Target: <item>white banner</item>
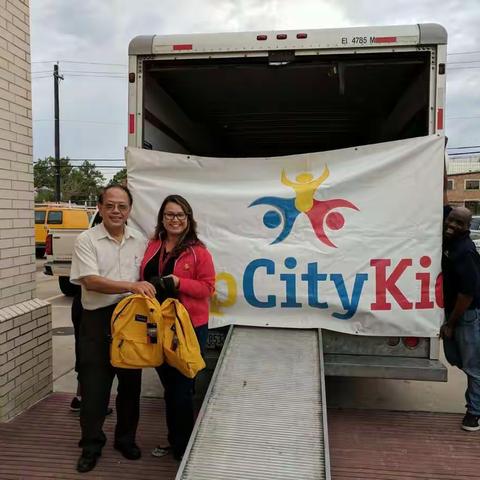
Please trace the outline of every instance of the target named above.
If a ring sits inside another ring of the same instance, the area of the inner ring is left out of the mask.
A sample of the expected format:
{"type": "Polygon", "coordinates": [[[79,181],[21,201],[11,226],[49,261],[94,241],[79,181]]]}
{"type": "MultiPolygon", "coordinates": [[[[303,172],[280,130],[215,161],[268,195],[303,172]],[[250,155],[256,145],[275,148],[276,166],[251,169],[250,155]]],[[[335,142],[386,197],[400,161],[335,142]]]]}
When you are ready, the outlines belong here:
{"type": "Polygon", "coordinates": [[[128,183],[134,198],[131,224],[151,237],[159,208],[166,195],[175,193],[183,196],[192,204],[200,235],[213,255],[217,274],[216,295],[212,303],[210,327],[234,323],[245,325],[326,329],[363,335],[436,336],[443,317],[440,274],[444,140],[436,135],[381,144],[317,153],[270,158],[212,158],[127,148],[128,183]]]}

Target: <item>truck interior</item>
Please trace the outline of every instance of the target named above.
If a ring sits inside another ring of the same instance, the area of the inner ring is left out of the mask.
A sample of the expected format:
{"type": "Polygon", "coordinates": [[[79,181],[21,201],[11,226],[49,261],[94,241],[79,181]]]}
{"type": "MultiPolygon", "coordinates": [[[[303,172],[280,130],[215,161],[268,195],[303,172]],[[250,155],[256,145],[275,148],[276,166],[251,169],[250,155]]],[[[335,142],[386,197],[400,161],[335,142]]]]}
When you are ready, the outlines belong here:
{"type": "Polygon", "coordinates": [[[410,52],[393,52],[382,54],[357,54],[298,56],[293,52],[273,52],[268,56],[213,59],[187,59],[144,62],[143,137],[143,148],[204,156],[225,157],[257,157],[286,155],[329,150],[427,135],[429,131],[429,106],[431,63],[429,50],[410,52]]]}

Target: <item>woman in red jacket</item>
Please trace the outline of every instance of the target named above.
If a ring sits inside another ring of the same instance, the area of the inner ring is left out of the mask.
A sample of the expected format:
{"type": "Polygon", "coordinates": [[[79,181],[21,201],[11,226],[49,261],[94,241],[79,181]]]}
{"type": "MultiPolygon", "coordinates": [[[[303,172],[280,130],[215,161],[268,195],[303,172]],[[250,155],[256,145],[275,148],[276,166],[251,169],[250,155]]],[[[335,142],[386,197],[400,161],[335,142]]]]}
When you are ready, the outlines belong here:
{"type": "MultiPolygon", "coordinates": [[[[188,312],[199,342],[202,353],[206,342],[208,333],[209,299],[214,293],[215,273],[211,254],[197,236],[196,225],[191,207],[187,201],[179,195],[170,195],[163,201],[158,214],[157,224],[153,238],[148,245],[141,266],[141,280],[149,281],[157,287],[157,299],[161,302],[168,297],[174,296],[182,303],[188,312]],[[162,289],[158,287],[160,278],[163,278],[162,289]]],[[[194,423],[193,396],[194,380],[186,377],[173,367],[164,364],[156,369],[164,388],[169,446],[155,448],[151,453],[155,456],[162,456],[172,451],[175,458],[181,459],[186,448],[194,423]]]]}

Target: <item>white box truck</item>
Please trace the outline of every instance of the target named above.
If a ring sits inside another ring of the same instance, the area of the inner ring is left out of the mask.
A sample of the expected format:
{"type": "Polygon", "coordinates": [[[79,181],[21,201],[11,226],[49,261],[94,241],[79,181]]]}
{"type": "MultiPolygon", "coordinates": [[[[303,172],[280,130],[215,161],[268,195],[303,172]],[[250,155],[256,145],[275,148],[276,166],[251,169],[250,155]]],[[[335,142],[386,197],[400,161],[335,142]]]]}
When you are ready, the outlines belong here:
{"type": "MultiPolygon", "coordinates": [[[[182,35],[151,35],[135,37],[129,45],[129,146],[171,152],[213,157],[267,157],[315,152],[444,133],[445,80],[447,36],[444,27],[434,24],[415,25],[335,29],[182,35]]],[[[322,336],[326,375],[446,381],[446,370],[439,360],[439,343],[437,338],[357,336],[324,331],[322,336]]]]}

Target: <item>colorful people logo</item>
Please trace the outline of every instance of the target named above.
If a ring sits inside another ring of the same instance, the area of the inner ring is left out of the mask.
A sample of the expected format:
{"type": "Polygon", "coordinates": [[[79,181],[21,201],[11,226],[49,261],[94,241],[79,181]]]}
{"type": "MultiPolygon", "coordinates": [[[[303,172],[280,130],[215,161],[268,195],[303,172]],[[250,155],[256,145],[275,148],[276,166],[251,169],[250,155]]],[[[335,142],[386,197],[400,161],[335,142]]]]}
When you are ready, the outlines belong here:
{"type": "Polygon", "coordinates": [[[326,165],[321,175],[316,180],[310,172],[303,172],[297,175],[295,183],[287,177],[285,170],[282,170],[281,181],[284,185],[291,187],[295,192],[296,198],[262,197],[251,203],[249,207],[260,205],[270,205],[278,210],[268,210],[263,217],[263,222],[266,227],[271,229],[278,228],[283,223],[283,228],[277,238],[273,240],[272,244],[278,243],[284,240],[290,233],[298,216],[302,213],[306,214],[318,239],[328,246],[336,248],[325,232],[325,225],[332,230],[339,230],[346,224],[342,213],[332,211],[337,208],[347,208],[359,210],[355,205],[345,199],[318,200],[314,198],[315,193],[318,188],[328,177],[330,173],[326,165]]]}

